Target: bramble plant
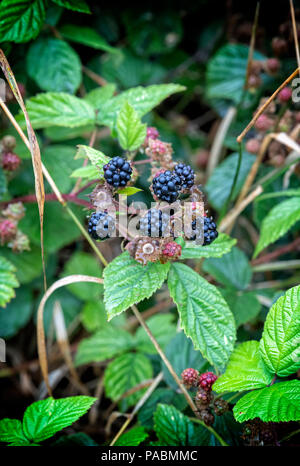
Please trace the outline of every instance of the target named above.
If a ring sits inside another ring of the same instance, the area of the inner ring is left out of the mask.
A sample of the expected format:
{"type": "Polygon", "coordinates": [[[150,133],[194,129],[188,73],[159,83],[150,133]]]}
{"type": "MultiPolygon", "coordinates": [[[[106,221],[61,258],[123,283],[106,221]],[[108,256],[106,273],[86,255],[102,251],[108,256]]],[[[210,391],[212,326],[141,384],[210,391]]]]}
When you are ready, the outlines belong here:
{"type": "MultiPolygon", "coordinates": [[[[200,36],[191,13],[185,19],[166,8],[154,14],[146,11],[137,18],[129,8],[114,14],[84,0],[20,1],[3,0],[0,5],[0,64],[6,83],[5,96],[0,96],[2,113],[0,143],[0,338],[6,340],[6,362],[0,364],[4,403],[0,408],[0,442],[13,446],[39,445],[186,446],[290,445],[299,440],[300,402],[300,336],[299,233],[300,211],[299,132],[300,114],[297,104],[297,65],[290,22],[278,22],[278,37],[268,37],[270,46],[262,45],[258,6],[253,23],[232,15],[225,35],[218,21],[203,25],[200,36]],[[199,39],[196,52],[184,34],[189,25],[199,39]],[[81,26],[88,17],[90,26],[81,26]]],[[[209,11],[209,2],[201,2],[203,10],[209,11]]]]}

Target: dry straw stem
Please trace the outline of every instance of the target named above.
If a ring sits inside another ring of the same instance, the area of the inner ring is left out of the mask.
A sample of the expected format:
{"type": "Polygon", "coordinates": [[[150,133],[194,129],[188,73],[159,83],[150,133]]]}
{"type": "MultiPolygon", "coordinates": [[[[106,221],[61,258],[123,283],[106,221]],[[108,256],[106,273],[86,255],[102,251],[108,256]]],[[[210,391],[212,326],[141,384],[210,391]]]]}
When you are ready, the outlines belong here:
{"type": "Polygon", "coordinates": [[[300,67],[300,57],[299,48],[298,35],[296,21],[295,16],[295,12],[293,2],[293,0],[290,0],[290,7],[292,22],[293,30],[293,34],[294,38],[296,55],[298,67],[300,67]]]}
{"type": "Polygon", "coordinates": [[[257,27],[258,23],[259,11],[260,6],[259,1],[256,6],[256,8],[253,26],[252,25],[252,30],[249,49],[247,64],[246,75],[244,88],[247,89],[248,85],[248,82],[252,64],[255,45],[257,27]]]}
{"type": "Polygon", "coordinates": [[[52,392],[51,387],[49,382],[48,371],[48,367],[45,336],[44,325],[43,320],[44,308],[47,301],[54,291],[60,288],[68,285],[73,283],[84,282],[90,282],[94,283],[103,284],[103,279],[95,277],[83,275],[72,275],[58,280],[51,286],[49,288],[44,295],[39,305],[37,314],[38,352],[41,368],[42,374],[48,391],[50,396],[52,396],[52,392]]]}
{"type": "Polygon", "coordinates": [[[266,109],[284,87],[292,81],[292,80],[297,74],[300,70],[300,66],[277,88],[277,89],[272,95],[257,111],[252,119],[246,127],[242,132],[237,138],[237,143],[241,143],[245,136],[254,125],[257,120],[259,117],[266,109]]]}
{"type": "MultiPolygon", "coordinates": [[[[24,102],[13,73],[2,49],[0,49],[0,66],[18,103],[21,108],[25,118],[28,136],[28,147],[31,153],[35,182],[35,189],[38,206],[40,221],[40,236],[44,283],[45,291],[47,287],[46,279],[44,253],[43,234],[43,222],[44,212],[45,194],[43,176],[41,157],[38,143],[27,112],[24,102]]],[[[5,110],[5,105],[1,98],[0,101],[0,105],[5,110]]]]}

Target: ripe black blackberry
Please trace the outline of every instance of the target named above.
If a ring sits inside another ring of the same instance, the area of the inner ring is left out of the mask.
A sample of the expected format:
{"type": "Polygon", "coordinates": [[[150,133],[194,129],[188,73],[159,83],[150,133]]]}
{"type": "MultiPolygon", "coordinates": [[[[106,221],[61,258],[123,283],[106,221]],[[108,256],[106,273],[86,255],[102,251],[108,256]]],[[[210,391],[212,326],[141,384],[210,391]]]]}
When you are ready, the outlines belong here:
{"type": "Polygon", "coordinates": [[[158,209],[150,209],[143,218],[142,217],[139,223],[139,227],[140,231],[143,236],[154,237],[160,237],[165,236],[168,231],[169,219],[169,214],[165,213],[158,209]]]}
{"type": "Polygon", "coordinates": [[[178,197],[181,186],[181,181],[179,177],[171,172],[170,170],[167,170],[154,177],[152,187],[153,187],[153,191],[157,198],[170,204],[176,201],[178,197]]]}
{"type": "Polygon", "coordinates": [[[113,158],[103,167],[104,171],[104,177],[108,184],[116,188],[121,187],[125,187],[130,180],[132,172],[132,167],[131,169],[130,163],[123,158],[118,156],[113,158]]]}
{"type": "Polygon", "coordinates": [[[192,221],[192,230],[196,233],[188,239],[193,240],[194,240],[201,237],[202,235],[202,230],[203,232],[203,246],[211,244],[218,236],[218,231],[217,231],[215,222],[214,222],[212,217],[208,218],[209,217],[203,217],[203,222],[202,224],[202,219],[196,219],[192,221]]]}
{"type": "Polygon", "coordinates": [[[113,218],[106,212],[94,212],[89,219],[88,226],[88,232],[93,239],[106,239],[112,236],[115,231],[115,222],[113,218]]]}
{"type": "Polygon", "coordinates": [[[183,163],[178,163],[174,168],[174,173],[180,178],[181,184],[181,189],[184,190],[191,188],[194,184],[195,174],[193,170],[190,166],[183,163]]]}

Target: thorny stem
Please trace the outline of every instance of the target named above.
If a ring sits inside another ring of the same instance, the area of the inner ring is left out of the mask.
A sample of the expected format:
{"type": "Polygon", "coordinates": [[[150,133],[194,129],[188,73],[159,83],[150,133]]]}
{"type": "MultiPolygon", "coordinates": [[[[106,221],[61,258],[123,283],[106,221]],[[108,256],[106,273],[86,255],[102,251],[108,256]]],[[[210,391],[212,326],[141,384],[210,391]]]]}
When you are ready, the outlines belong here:
{"type": "Polygon", "coordinates": [[[211,432],[220,443],[223,446],[229,446],[222,438],[211,426],[207,426],[204,422],[199,419],[191,417],[188,418],[193,422],[201,425],[211,432]]]}

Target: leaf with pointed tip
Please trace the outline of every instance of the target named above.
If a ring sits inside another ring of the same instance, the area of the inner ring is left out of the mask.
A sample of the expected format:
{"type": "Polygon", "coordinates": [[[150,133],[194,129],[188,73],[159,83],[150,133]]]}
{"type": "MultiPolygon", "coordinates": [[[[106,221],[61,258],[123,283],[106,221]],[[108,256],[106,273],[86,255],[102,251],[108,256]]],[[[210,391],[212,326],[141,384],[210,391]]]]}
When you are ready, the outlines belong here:
{"type": "Polygon", "coordinates": [[[124,150],[136,150],[142,145],[145,140],[146,136],[146,124],[142,124],[141,120],[138,114],[134,108],[126,101],[123,105],[118,114],[117,119],[117,129],[118,139],[121,146],[124,150]]]}
{"type": "Polygon", "coordinates": [[[12,41],[18,43],[26,42],[37,37],[43,25],[46,16],[44,0],[2,0],[0,7],[0,28],[1,42],[8,41],[12,41]]]}
{"type": "Polygon", "coordinates": [[[205,246],[201,246],[197,245],[192,242],[186,242],[182,250],[182,253],[180,259],[182,260],[189,259],[193,259],[215,257],[220,257],[229,252],[235,244],[236,244],[237,240],[223,233],[221,233],[213,243],[205,246]]]}

